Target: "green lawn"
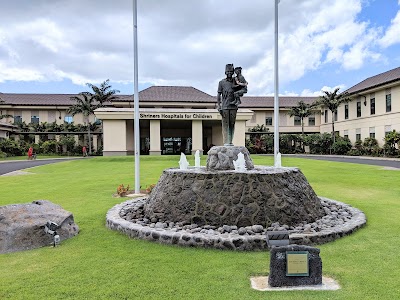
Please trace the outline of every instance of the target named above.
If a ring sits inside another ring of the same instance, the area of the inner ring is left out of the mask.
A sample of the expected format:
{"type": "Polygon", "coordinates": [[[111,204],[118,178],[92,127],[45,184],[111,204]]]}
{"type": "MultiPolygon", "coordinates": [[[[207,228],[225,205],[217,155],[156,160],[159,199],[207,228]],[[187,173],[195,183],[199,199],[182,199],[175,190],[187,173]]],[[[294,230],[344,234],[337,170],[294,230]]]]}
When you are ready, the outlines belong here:
{"type": "MultiPolygon", "coordinates": [[[[250,275],[267,275],[269,268],[269,252],[235,252],[167,246],[140,240],[133,240],[122,234],[109,230],[105,226],[105,215],[107,210],[125,199],[111,198],[119,184],[134,184],[134,170],[133,157],[99,158],[70,161],[29,169],[34,175],[0,177],[0,205],[29,202],[39,199],[47,199],[72,212],[81,231],[78,236],[64,242],[57,248],[48,247],[29,251],[0,255],[0,299],[398,299],[400,295],[400,280],[398,276],[400,268],[399,250],[400,242],[400,172],[384,170],[380,167],[309,160],[283,157],[283,166],[298,166],[306,176],[318,195],[346,202],[364,211],[368,217],[367,226],[348,237],[320,246],[324,276],[334,277],[342,287],[340,291],[313,291],[261,292],[250,289],[250,275]]],[[[141,183],[143,187],[156,182],[164,168],[178,166],[179,156],[148,157],[141,158],[141,183]]],[[[273,157],[253,156],[254,164],[271,165],[273,157]]],[[[189,158],[190,163],[194,166],[194,158],[189,158]]],[[[201,164],[206,164],[204,156],[201,164]]]]}
{"type": "MultiPolygon", "coordinates": [[[[27,160],[28,158],[28,156],[26,155],[24,156],[13,156],[2,158],[0,156],[0,161],[5,161],[22,160],[27,160]]],[[[64,158],[68,158],[68,156],[54,155],[46,155],[42,154],[44,155],[37,155],[36,159],[38,160],[41,159],[47,159],[64,158]]],[[[72,157],[81,157],[79,156],[69,156],[72,157]]]]}

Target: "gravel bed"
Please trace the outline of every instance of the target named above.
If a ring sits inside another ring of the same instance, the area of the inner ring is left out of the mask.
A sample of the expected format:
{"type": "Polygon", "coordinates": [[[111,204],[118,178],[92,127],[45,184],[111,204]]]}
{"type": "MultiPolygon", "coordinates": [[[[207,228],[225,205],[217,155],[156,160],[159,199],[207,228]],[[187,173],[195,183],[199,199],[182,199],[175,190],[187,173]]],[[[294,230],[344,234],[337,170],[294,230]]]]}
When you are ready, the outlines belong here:
{"type": "Polygon", "coordinates": [[[180,222],[161,222],[155,218],[149,219],[144,216],[144,206],[148,199],[147,196],[126,201],[111,208],[108,212],[106,218],[106,225],[111,229],[119,231],[131,237],[168,244],[175,244],[183,246],[200,247],[233,250],[261,250],[268,249],[266,241],[266,231],[274,231],[287,230],[289,234],[290,244],[307,245],[322,244],[350,234],[366,224],[366,218],[363,212],[347,204],[319,196],[326,215],[312,223],[302,222],[293,226],[275,223],[266,228],[261,225],[255,225],[243,227],[232,226],[228,224],[218,227],[210,225],[199,226],[195,224],[184,224],[180,222]]]}

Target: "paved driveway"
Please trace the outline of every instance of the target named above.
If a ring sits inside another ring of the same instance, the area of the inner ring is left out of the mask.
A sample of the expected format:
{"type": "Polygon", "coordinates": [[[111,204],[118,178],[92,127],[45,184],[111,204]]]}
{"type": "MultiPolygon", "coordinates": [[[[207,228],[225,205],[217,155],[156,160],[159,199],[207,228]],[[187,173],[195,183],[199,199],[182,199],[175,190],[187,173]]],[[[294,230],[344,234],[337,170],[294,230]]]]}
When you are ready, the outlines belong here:
{"type": "Polygon", "coordinates": [[[17,161],[4,161],[0,162],[0,176],[14,171],[20,170],[37,166],[43,165],[60,162],[68,160],[79,159],[83,159],[78,157],[76,158],[69,158],[47,159],[43,159],[35,160],[27,161],[29,160],[17,161]]]}
{"type": "Polygon", "coordinates": [[[294,155],[284,155],[286,156],[302,158],[318,160],[325,160],[330,161],[341,162],[361,164],[376,165],[386,167],[396,168],[400,169],[400,159],[392,158],[384,158],[376,157],[378,158],[370,157],[356,157],[346,156],[324,155],[326,156],[320,155],[310,155],[296,154],[294,155]]]}

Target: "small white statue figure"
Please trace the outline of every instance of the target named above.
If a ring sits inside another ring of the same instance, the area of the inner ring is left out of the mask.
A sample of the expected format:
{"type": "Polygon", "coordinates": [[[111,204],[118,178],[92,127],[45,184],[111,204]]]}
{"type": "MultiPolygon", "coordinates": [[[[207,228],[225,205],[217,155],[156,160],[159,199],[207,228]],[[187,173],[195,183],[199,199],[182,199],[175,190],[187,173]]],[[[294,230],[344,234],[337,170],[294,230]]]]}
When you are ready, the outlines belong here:
{"type": "Polygon", "coordinates": [[[186,155],[183,153],[181,153],[181,156],[179,161],[179,165],[181,170],[185,170],[188,169],[189,164],[187,160],[186,155]]]}
{"type": "Polygon", "coordinates": [[[240,152],[236,161],[234,159],[233,162],[235,168],[235,171],[244,172],[247,170],[245,163],[244,154],[240,152]]]}
{"type": "Polygon", "coordinates": [[[200,151],[198,150],[196,150],[195,155],[195,168],[200,168],[200,151]]]}

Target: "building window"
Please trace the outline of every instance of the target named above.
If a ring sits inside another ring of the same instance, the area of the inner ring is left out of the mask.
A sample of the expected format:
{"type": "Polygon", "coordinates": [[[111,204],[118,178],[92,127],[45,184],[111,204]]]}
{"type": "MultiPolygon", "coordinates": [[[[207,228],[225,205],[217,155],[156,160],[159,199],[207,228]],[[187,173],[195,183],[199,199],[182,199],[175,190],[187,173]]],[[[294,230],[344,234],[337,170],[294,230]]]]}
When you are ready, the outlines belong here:
{"type": "Polygon", "coordinates": [[[375,138],[375,127],[370,127],[369,130],[369,137],[371,138],[375,138]]]}
{"type": "Polygon", "coordinates": [[[14,111],[14,122],[15,124],[22,123],[22,112],[18,111],[14,111]]]}
{"type": "Polygon", "coordinates": [[[348,130],[344,130],[344,137],[347,138],[349,137],[348,130]]]}
{"type": "Polygon", "coordinates": [[[337,121],[338,119],[338,114],[337,109],[334,113],[334,121],[337,121]]]}
{"type": "Polygon", "coordinates": [[[385,136],[386,136],[392,131],[391,126],[392,125],[386,125],[385,128],[385,136]]]}
{"type": "Polygon", "coordinates": [[[69,124],[73,122],[73,117],[69,115],[66,115],[64,118],[64,122],[69,124]]]}
{"type": "Polygon", "coordinates": [[[294,125],[297,126],[301,125],[301,118],[297,116],[295,116],[294,119],[294,125]]]}
{"type": "Polygon", "coordinates": [[[357,104],[357,117],[361,117],[361,101],[358,101],[357,104]]]}
{"type": "Polygon", "coordinates": [[[391,112],[391,94],[387,94],[386,97],[386,112],[391,112]]]}
{"type": "Polygon", "coordinates": [[[32,110],[31,115],[31,123],[34,124],[39,124],[39,112],[35,112],[37,111],[33,112],[32,110]]]}
{"type": "Polygon", "coordinates": [[[268,126],[272,126],[272,117],[266,117],[265,121],[265,125],[268,126]]]}
{"type": "Polygon", "coordinates": [[[356,141],[361,141],[361,128],[357,128],[359,129],[356,129],[356,141]]]}
{"type": "Polygon", "coordinates": [[[370,101],[370,114],[373,115],[375,114],[375,98],[371,98],[370,101]]]}
{"type": "Polygon", "coordinates": [[[324,122],[327,123],[328,123],[328,110],[324,110],[324,122]]]}
{"type": "Polygon", "coordinates": [[[311,126],[315,126],[315,116],[309,116],[308,121],[308,125],[311,126]]]}
{"type": "Polygon", "coordinates": [[[54,111],[48,111],[48,123],[52,123],[56,121],[56,112],[54,111]]]}
{"type": "Polygon", "coordinates": [[[349,105],[347,104],[345,104],[345,119],[348,119],[349,117],[349,105]]]}

